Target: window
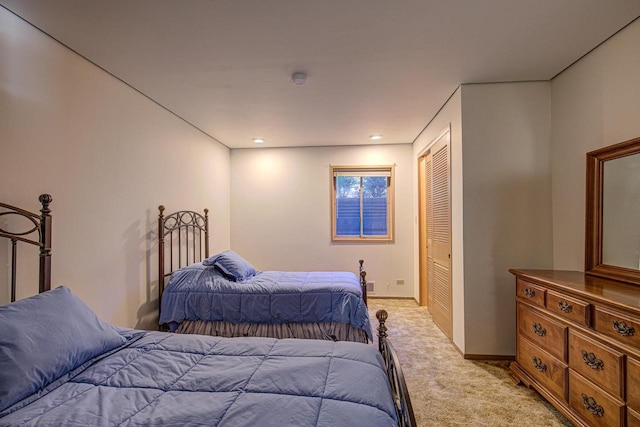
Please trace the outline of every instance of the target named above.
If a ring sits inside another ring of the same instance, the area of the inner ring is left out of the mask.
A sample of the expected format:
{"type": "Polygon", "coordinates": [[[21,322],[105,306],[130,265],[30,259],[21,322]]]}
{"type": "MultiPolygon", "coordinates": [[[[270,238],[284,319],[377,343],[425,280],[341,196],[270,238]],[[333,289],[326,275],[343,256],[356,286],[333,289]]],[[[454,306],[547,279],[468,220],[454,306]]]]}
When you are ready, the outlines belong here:
{"type": "Polygon", "coordinates": [[[393,241],[393,166],[331,166],[331,193],[332,241],[393,241]]]}

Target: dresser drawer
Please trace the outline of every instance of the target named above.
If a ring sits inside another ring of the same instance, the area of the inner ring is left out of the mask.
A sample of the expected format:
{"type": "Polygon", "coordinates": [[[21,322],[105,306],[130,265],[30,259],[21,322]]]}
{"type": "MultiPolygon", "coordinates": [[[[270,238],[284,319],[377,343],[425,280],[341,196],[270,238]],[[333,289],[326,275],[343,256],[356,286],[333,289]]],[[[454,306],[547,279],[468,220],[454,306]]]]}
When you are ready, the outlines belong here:
{"type": "Polygon", "coordinates": [[[546,297],[546,306],[548,310],[553,312],[558,315],[586,326],[590,326],[591,318],[591,304],[583,301],[560,294],[548,289],[546,297]]]}
{"type": "Polygon", "coordinates": [[[545,297],[546,289],[540,286],[526,281],[520,278],[517,278],[516,285],[517,291],[516,296],[524,299],[533,304],[543,307],[545,306],[545,297]]]}
{"type": "Polygon", "coordinates": [[[625,418],[625,406],[623,402],[618,400],[570,369],[569,372],[569,406],[579,414],[591,426],[621,426],[625,418]]]}
{"type": "Polygon", "coordinates": [[[636,347],[640,346],[640,320],[632,317],[611,311],[596,307],[595,312],[595,319],[594,326],[596,330],[617,340],[628,345],[636,347]]]}
{"type": "Polygon", "coordinates": [[[627,394],[626,398],[628,407],[629,406],[640,413],[640,361],[631,358],[627,358],[627,373],[626,378],[627,394]]]}
{"type": "Polygon", "coordinates": [[[636,412],[629,408],[627,408],[627,427],[640,427],[640,413],[636,412]]]}
{"type": "Polygon", "coordinates": [[[568,366],[556,358],[521,336],[518,337],[518,351],[516,357],[517,363],[548,390],[557,396],[562,400],[566,401],[568,366]]]}
{"type": "Polygon", "coordinates": [[[555,356],[562,361],[566,363],[567,326],[549,318],[524,304],[518,303],[518,326],[519,332],[528,338],[534,343],[543,349],[555,356]]]}
{"type": "Polygon", "coordinates": [[[623,375],[624,371],[624,355],[612,349],[607,347],[588,337],[572,330],[569,330],[569,367],[582,375],[620,399],[624,399],[623,375]]]}

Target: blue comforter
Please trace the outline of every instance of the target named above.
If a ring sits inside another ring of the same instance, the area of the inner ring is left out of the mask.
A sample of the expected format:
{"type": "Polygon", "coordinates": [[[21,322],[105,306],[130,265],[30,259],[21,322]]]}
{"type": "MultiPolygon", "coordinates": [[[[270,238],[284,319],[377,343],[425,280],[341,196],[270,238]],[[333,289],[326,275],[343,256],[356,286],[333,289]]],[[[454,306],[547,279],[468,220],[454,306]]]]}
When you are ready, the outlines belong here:
{"type": "Polygon", "coordinates": [[[389,385],[380,355],[373,346],[359,343],[312,340],[279,340],[268,338],[225,338],[152,332],[140,333],[138,337],[122,348],[90,365],[76,375],[33,402],[0,418],[0,426],[29,425],[56,426],[278,426],[368,426],[395,426],[396,420],[389,385]]]}
{"type": "Polygon", "coordinates": [[[259,273],[243,282],[234,282],[227,279],[214,268],[197,263],[174,272],[162,296],[162,308],[159,320],[161,324],[168,324],[173,331],[183,320],[224,321],[235,323],[308,323],[329,322],[348,323],[356,328],[365,330],[370,340],[372,340],[370,321],[358,278],[352,272],[296,272],[266,271],[259,273]]]}

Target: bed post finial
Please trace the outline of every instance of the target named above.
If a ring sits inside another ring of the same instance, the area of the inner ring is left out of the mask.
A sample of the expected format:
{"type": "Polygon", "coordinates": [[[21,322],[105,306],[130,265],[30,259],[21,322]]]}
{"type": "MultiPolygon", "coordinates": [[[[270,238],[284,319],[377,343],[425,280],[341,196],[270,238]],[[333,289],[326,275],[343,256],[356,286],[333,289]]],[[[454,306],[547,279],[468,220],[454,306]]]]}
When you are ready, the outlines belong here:
{"type": "Polygon", "coordinates": [[[209,220],[208,215],[209,209],[205,208],[204,210],[205,216],[204,215],[205,221],[205,258],[209,258],[209,220]]]}
{"type": "Polygon", "coordinates": [[[362,295],[365,305],[367,305],[367,298],[366,277],[366,271],[363,270],[363,266],[364,260],[360,259],[362,260],[357,261],[359,262],[359,268],[360,282],[362,295]]]}
{"type": "Polygon", "coordinates": [[[40,195],[38,199],[42,205],[40,221],[40,251],[39,255],[40,259],[39,274],[39,292],[41,293],[51,289],[51,230],[52,218],[50,214],[51,212],[49,206],[53,199],[51,195],[45,193],[40,195]]]}
{"type": "Polygon", "coordinates": [[[385,324],[388,317],[388,313],[383,309],[379,309],[376,313],[376,317],[379,322],[378,330],[379,348],[382,348],[383,340],[387,339],[387,328],[385,324]]]}
{"type": "Polygon", "coordinates": [[[158,253],[159,257],[158,268],[158,300],[159,310],[161,304],[162,296],[164,289],[164,273],[165,269],[164,262],[164,215],[165,205],[159,205],[158,208],[159,212],[158,219],[158,253]]]}
{"type": "Polygon", "coordinates": [[[48,206],[52,201],[52,196],[48,194],[44,193],[46,194],[42,194],[39,196],[39,200],[43,206],[43,208],[41,211],[47,210],[47,213],[50,213],[50,209],[49,211],[48,206]]]}

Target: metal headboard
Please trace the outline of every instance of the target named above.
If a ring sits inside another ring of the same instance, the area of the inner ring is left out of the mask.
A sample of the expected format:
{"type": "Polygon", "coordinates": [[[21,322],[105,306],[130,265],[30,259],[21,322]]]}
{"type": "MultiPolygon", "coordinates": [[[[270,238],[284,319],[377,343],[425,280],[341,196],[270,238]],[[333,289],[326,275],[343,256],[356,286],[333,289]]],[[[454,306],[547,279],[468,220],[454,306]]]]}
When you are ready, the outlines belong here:
{"type": "Polygon", "coordinates": [[[0,238],[8,238],[11,242],[11,302],[15,301],[16,295],[17,267],[17,248],[18,242],[34,245],[39,247],[39,292],[49,291],[51,287],[51,231],[52,221],[51,212],[49,206],[52,201],[52,196],[48,194],[40,194],[39,199],[42,206],[40,215],[28,211],[20,208],[3,203],[0,203],[0,217],[13,215],[24,218],[33,224],[33,227],[21,232],[14,232],[3,229],[0,222],[0,238]]]}
{"type": "Polygon", "coordinates": [[[208,209],[204,209],[204,215],[193,211],[178,211],[168,215],[164,215],[165,207],[160,204],[158,220],[159,294],[160,305],[165,285],[165,279],[178,269],[209,257],[209,236],[208,209]],[[166,262],[167,250],[166,245],[168,245],[168,263],[166,262]]]}

